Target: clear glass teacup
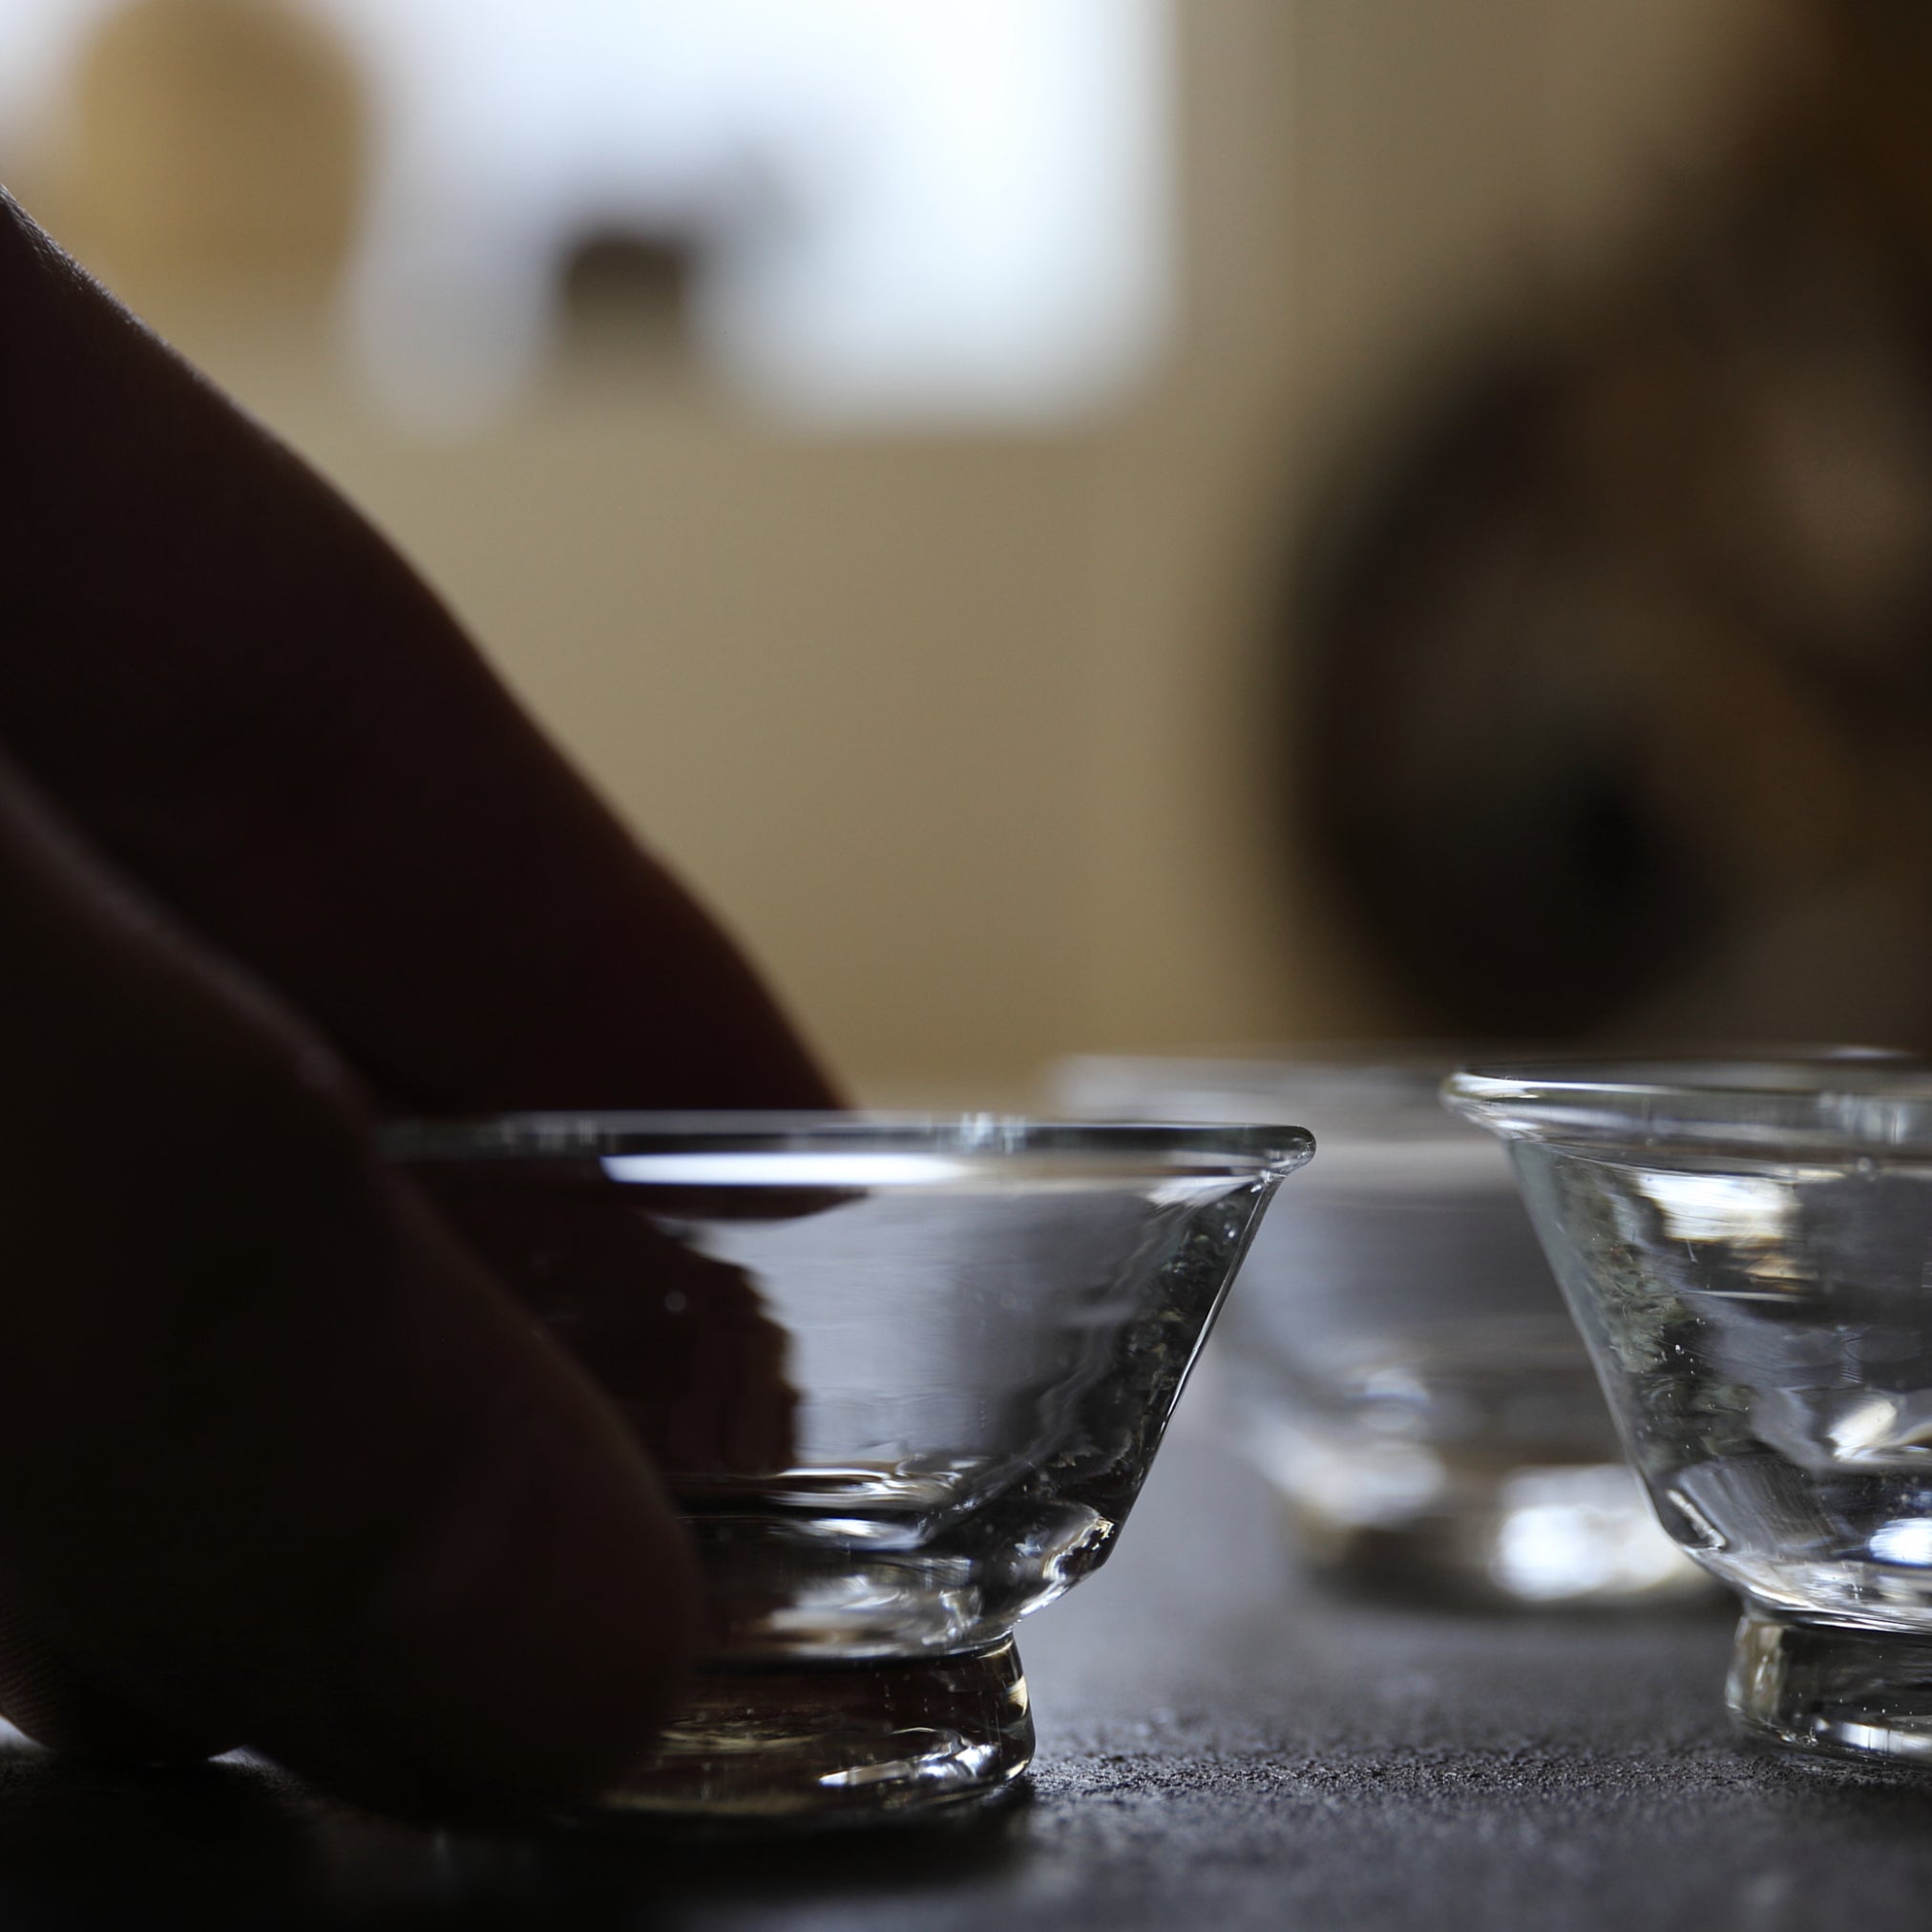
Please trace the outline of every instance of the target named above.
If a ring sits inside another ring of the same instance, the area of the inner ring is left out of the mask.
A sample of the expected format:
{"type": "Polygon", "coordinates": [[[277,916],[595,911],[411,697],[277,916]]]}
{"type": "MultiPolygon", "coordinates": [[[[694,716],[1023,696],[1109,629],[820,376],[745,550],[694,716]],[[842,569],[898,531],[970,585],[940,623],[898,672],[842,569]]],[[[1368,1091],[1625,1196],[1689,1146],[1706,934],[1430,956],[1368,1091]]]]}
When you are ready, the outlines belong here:
{"type": "Polygon", "coordinates": [[[1744,1595],[1728,1696],[1747,1733],[1808,1753],[1932,1766],[1932,1067],[1876,1057],[1770,1061],[1539,1064],[1459,1073],[1445,1090],[1459,1110],[1508,1141],[1530,1211],[1586,1338],[1626,1440],[1665,1527],[1695,1560],[1744,1595]]]}
{"type": "Polygon", "coordinates": [[[1315,1570],[1410,1599],[1517,1608],[1640,1606],[1714,1593],[1659,1529],[1624,1456],[1585,1351],[1524,1211],[1503,1149],[1442,1107],[1438,1087],[1459,1060],[1453,1047],[1391,1043],[1312,1055],[1090,1057],[1063,1061],[1053,1074],[1057,1103],[1096,1119],[1305,1120],[1322,1155],[1259,1232],[1206,1367],[1216,1407],[1240,1447],[1282,1497],[1293,1543],[1315,1570]]]}
{"type": "Polygon", "coordinates": [[[1313,1148],[1300,1128],[1064,1126],[979,1116],[934,1122],[838,1116],[607,1114],[396,1124],[387,1144],[514,1292],[599,1382],[665,1478],[700,1555],[709,1641],[685,1708],[595,1815],[816,1819],[935,1804],[995,1792],[1026,1768],[1034,1735],[1012,1628],[1102,1564],[1132,1505],[1190,1366],[1270,1197],[1313,1148]]]}

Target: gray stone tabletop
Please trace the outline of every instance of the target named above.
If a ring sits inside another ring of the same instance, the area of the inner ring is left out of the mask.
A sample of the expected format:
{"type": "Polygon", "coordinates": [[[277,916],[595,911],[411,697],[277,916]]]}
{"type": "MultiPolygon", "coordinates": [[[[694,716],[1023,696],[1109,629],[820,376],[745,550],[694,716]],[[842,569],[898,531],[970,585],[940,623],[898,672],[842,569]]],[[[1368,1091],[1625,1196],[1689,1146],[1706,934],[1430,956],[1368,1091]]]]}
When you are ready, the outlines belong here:
{"type": "Polygon", "coordinates": [[[1032,1779],[1011,1803],[943,1826],[686,1846],[423,1834],[322,1803],[273,1774],[236,1765],[139,1776],[63,1766],[24,1749],[0,1756],[0,1926],[149,1924],[181,1913],[205,1924],[633,1927],[715,1932],[888,1927],[1380,1927],[1748,1928],[1759,1932],[1919,1922],[1932,1907],[1932,1785],[1790,1764],[1738,1750],[1719,1706],[1729,1622],[1723,1615],[1448,1617],[1320,1594],[1296,1579],[1261,1486],[1212,1442],[1185,1431],[1169,1443],[1112,1564],[1021,1632],[1041,1746],[1032,1779]]]}

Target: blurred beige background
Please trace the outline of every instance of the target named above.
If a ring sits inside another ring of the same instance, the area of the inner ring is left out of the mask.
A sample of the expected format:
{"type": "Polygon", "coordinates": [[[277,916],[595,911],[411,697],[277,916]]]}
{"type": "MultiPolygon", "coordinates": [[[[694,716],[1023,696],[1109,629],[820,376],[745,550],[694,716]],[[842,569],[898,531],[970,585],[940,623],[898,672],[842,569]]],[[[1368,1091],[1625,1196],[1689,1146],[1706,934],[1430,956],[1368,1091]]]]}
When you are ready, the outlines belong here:
{"type": "Polygon", "coordinates": [[[1559,262],[1587,262],[1716,134],[1761,35],[1761,0],[1178,0],[1175,32],[1179,327],[1154,377],[1124,406],[1071,430],[829,434],[776,428],[713,388],[675,341],[584,347],[497,425],[457,439],[420,440],[388,424],[345,370],[313,292],[352,180],[327,154],[354,102],[330,80],[326,50],[285,41],[282,66],[230,30],[254,0],[200,8],[197,32],[103,42],[63,140],[10,159],[21,196],[94,267],[368,509],[446,594],[500,668],[643,834],[693,879],[759,956],[812,1036],[867,1097],[896,1103],[1023,1102],[1042,1062],[1066,1051],[1360,1036],[1404,1025],[1286,854],[1270,774],[1282,698],[1269,640],[1297,494],[1337,444],[1374,422],[1449,345],[1559,262]],[[222,63],[245,41],[259,113],[211,114],[241,84],[222,63]]]}

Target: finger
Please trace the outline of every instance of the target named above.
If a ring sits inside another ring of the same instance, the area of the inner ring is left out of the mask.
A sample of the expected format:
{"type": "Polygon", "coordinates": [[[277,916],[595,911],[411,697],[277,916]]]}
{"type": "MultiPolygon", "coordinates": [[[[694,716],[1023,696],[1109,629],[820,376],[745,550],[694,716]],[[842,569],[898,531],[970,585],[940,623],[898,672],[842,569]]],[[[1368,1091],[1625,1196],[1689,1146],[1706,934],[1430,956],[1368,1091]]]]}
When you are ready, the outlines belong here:
{"type": "Polygon", "coordinates": [[[14,1606],[0,1605],[0,1713],[30,1737],[61,1753],[143,1764],[193,1763],[236,1748],[242,1740],[192,1718],[187,1725],[163,1722],[128,1693],[83,1666],[43,1631],[30,1627],[14,1606]]]}
{"type": "Polygon", "coordinates": [[[590,1372],[675,1491],[684,1477],[749,1476],[782,1469],[791,1461],[797,1393],[786,1376],[788,1333],[772,1318],[746,1270],[697,1251],[635,1202],[637,1190],[609,1181],[595,1162],[554,1164],[559,1173],[503,1162],[428,1162],[410,1171],[430,1199],[503,1283],[590,1372]]]}
{"type": "Polygon", "coordinates": [[[611,1411],[370,1149],[358,1101],[331,1056],[261,988],[131,894],[0,766],[0,1060],[9,1081],[0,1131],[0,1595],[16,1626],[10,1707],[49,1738],[246,1742],[350,1795],[406,1807],[582,1789],[618,1771],[664,1710],[692,1637],[690,1558],[650,1475],[611,1411]]]}
{"type": "Polygon", "coordinates": [[[514,705],[424,585],[332,492],[127,317],[0,197],[0,419],[8,426],[0,516],[10,546],[0,697],[9,746],[103,850],[307,1011],[389,1100],[415,1107],[831,1105],[831,1091],[741,957],[667,874],[646,857],[514,705]]]}

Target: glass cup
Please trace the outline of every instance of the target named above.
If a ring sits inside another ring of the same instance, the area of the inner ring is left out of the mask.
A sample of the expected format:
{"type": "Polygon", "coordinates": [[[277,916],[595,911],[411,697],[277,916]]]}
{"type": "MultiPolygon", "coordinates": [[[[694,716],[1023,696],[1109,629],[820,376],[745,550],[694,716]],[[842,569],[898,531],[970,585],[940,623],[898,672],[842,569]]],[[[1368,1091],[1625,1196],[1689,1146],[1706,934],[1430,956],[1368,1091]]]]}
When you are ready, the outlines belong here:
{"type": "Polygon", "coordinates": [[[1812,1754],[1932,1766],[1932,1069],[1900,1061],[1848,1060],[1760,1062],[1583,1064],[1489,1068],[1456,1075],[1446,1088],[1452,1105],[1509,1142],[1529,1209],[1589,1345],[1623,1434],[1664,1525],[1693,1558],[1745,1598],[1727,1697],[1746,1733],[1812,1754]]]}
{"type": "Polygon", "coordinates": [[[1012,1628],[1102,1563],[1137,1494],[1195,1354],[1270,1194],[1313,1150],[1300,1128],[1064,1126],[982,1117],[922,1123],[841,1116],[539,1115],[392,1127],[387,1148],[603,1388],[663,1474],[699,1554],[709,1640],[685,1708],[592,1816],[699,1816],[808,1820],[925,1806],[997,1791],[1026,1768],[1033,1732],[1012,1628]]]}
{"type": "Polygon", "coordinates": [[[1641,1606],[1712,1593],[1709,1583],[1659,1530],[1624,1457],[1585,1352],[1526,1218],[1503,1149],[1440,1106],[1437,1088],[1457,1060],[1451,1049],[1387,1048],[1342,1059],[1098,1057],[1065,1061],[1055,1071],[1055,1100],[1071,1111],[1118,1119],[1307,1120],[1322,1157],[1259,1232],[1208,1362],[1219,1407],[1242,1448],[1282,1497],[1293,1538],[1309,1563],[1341,1581],[1444,1602],[1512,1607],[1641,1606]]]}

